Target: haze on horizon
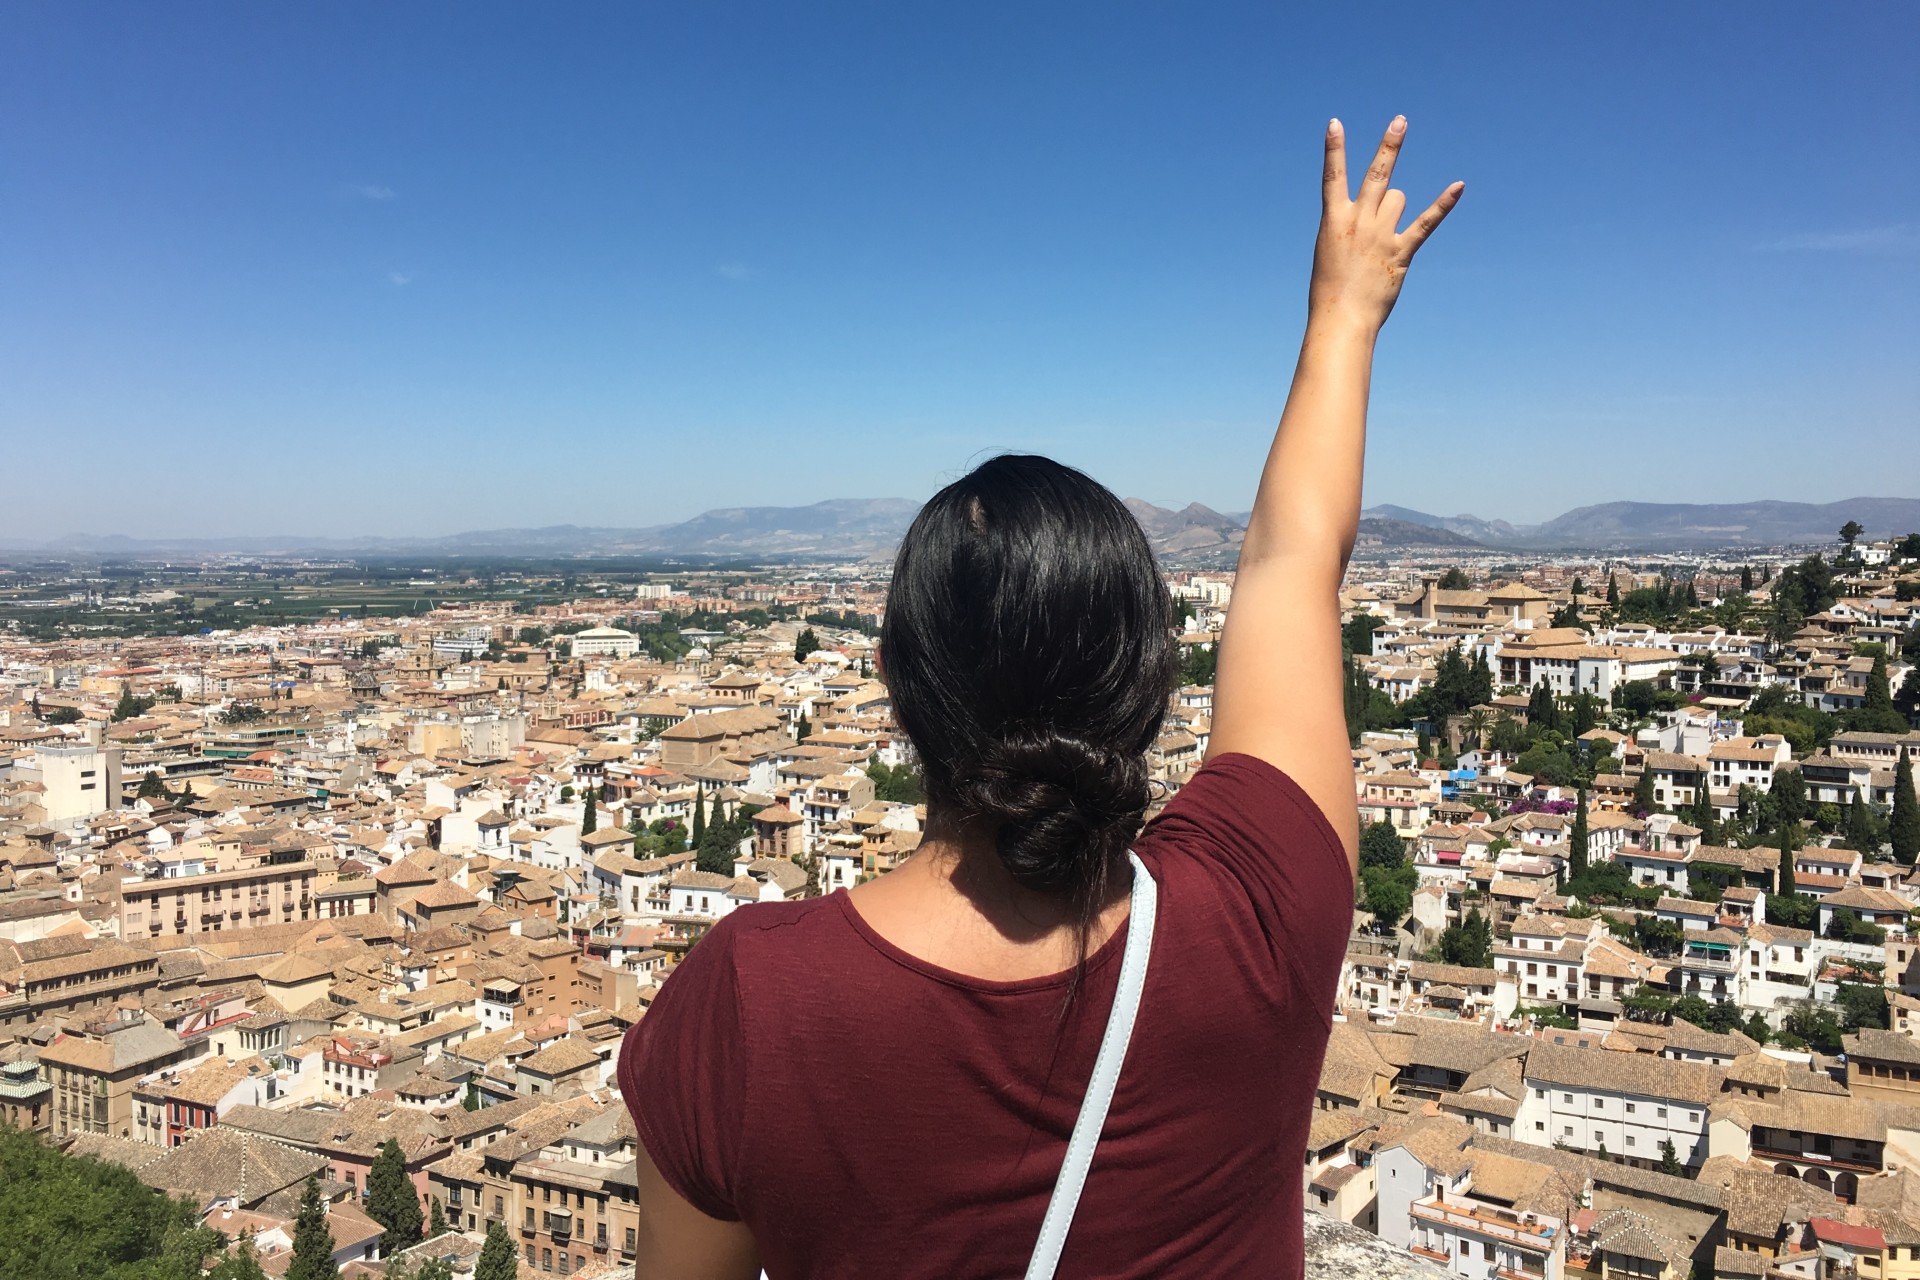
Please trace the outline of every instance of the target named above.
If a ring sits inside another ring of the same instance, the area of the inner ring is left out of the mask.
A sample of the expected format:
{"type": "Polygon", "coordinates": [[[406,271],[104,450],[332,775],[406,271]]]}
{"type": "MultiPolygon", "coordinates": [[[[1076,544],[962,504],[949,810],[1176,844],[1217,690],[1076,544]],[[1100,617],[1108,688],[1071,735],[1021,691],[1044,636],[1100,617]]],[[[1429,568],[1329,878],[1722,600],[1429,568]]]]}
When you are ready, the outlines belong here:
{"type": "Polygon", "coordinates": [[[1158,504],[1244,511],[1292,366],[1317,203],[1319,132],[1334,114],[1362,139],[1404,110],[1412,126],[1398,180],[1417,200],[1458,176],[1469,190],[1387,327],[1376,383],[1367,502],[1533,523],[1588,503],[1920,496],[1920,169],[1909,158],[1920,115],[1920,9],[1900,4],[1715,11],[1640,4],[1580,15],[1523,8],[1366,14],[995,4],[940,11],[870,6],[534,10],[502,4],[157,9],[27,2],[0,21],[0,428],[14,481],[0,510],[0,538],[432,535],[476,528],[661,525],[718,507],[925,495],[987,451],[1044,451],[1158,504]]]}

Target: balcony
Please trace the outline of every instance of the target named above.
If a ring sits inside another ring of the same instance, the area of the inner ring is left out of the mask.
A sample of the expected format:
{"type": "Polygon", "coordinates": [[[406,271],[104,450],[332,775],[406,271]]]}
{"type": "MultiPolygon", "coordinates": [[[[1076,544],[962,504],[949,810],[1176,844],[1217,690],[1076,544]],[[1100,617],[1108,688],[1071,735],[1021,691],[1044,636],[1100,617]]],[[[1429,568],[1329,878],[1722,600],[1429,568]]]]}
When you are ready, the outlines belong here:
{"type": "Polygon", "coordinates": [[[544,1219],[544,1229],[554,1240],[556,1244],[563,1244],[569,1241],[573,1232],[573,1220],[571,1215],[565,1215],[548,1213],[544,1219]]]}
{"type": "Polygon", "coordinates": [[[1550,1223],[1526,1221],[1508,1212],[1467,1204],[1422,1200],[1411,1205],[1408,1210],[1413,1217],[1488,1236],[1543,1255],[1551,1252],[1557,1227],[1550,1223]]]}

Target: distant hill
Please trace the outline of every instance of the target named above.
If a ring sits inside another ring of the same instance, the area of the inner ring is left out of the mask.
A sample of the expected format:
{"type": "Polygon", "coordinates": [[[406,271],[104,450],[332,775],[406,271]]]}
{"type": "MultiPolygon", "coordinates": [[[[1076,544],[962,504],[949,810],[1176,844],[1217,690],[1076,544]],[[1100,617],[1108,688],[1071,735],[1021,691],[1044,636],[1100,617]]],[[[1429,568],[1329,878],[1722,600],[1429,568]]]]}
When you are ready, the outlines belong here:
{"type": "Polygon", "coordinates": [[[1823,504],[1771,501],[1730,504],[1675,504],[1617,502],[1579,508],[1524,532],[1521,540],[1529,545],[1613,549],[1667,549],[1718,548],[1837,541],[1838,529],[1850,519],[1862,524],[1870,541],[1920,530],[1920,499],[1861,497],[1823,504]]]}
{"type": "Polygon", "coordinates": [[[1504,520],[1484,520],[1471,515],[1442,517],[1390,504],[1382,504],[1362,511],[1362,517],[1401,522],[1454,533],[1468,539],[1470,543],[1497,544],[1512,541],[1516,535],[1516,528],[1504,520]]]}
{"type": "Polygon", "coordinates": [[[1485,545],[1474,539],[1451,530],[1405,520],[1366,516],[1358,522],[1358,546],[1421,546],[1475,548],[1485,545]]]}
{"type": "MultiPolygon", "coordinates": [[[[451,556],[683,556],[780,561],[884,558],[890,555],[921,504],[904,498],[828,500],[804,506],[721,507],[677,523],[632,527],[551,526],[536,528],[479,530],[428,538],[261,536],[193,539],[140,539],[117,535],[75,534],[48,542],[0,541],[0,550],[57,556],[226,555],[451,556]]],[[[1730,504],[1609,503],[1579,508],[1536,526],[1466,515],[1444,517],[1384,503],[1361,512],[1362,546],[1665,551],[1833,543],[1846,520],[1858,520],[1870,540],[1920,531],[1920,499],[1865,497],[1824,504],[1771,501],[1730,504]]],[[[1246,515],[1226,515],[1196,502],[1172,510],[1133,497],[1125,500],[1159,555],[1173,564],[1228,565],[1244,539],[1246,515]]]]}
{"type": "Polygon", "coordinates": [[[1157,552],[1164,557],[1176,557],[1237,550],[1244,537],[1244,522],[1194,502],[1177,511],[1159,507],[1139,498],[1128,498],[1124,503],[1140,523],[1157,552]]]}

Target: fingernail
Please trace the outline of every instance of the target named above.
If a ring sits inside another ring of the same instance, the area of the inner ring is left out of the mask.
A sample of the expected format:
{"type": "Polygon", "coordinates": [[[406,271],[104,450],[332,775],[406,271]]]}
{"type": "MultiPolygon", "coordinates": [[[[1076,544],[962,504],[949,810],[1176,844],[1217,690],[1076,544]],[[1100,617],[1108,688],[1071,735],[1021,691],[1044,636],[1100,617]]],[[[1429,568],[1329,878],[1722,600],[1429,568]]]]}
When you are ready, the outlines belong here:
{"type": "Polygon", "coordinates": [[[1406,128],[1406,118],[1402,115],[1394,118],[1389,127],[1389,133],[1395,134],[1399,134],[1404,132],[1406,128]]]}
{"type": "Polygon", "coordinates": [[[1342,128],[1341,123],[1338,118],[1334,118],[1329,121],[1328,130],[1329,135],[1336,135],[1340,133],[1342,128]]]}

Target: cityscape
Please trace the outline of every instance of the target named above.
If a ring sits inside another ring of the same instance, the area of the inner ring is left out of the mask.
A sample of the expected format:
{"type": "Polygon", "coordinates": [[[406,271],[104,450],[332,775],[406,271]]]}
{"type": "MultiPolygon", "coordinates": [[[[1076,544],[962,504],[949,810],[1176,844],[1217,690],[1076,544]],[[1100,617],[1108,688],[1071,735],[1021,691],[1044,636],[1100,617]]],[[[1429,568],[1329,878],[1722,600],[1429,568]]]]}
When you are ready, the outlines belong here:
{"type": "MultiPolygon", "coordinates": [[[[709,929],[732,912],[851,887],[914,854],[927,812],[873,659],[888,586],[885,557],[677,567],[615,558],[391,563],[227,555],[187,559],[15,557],[0,584],[0,1118],[118,1171],[233,1249],[223,1264],[297,1276],[322,1227],[339,1274],[482,1276],[489,1242],[538,1274],[619,1275],[640,1256],[633,1125],[613,1077],[620,1039],[709,929]]],[[[1305,1210],[1461,1276],[1898,1276],[1920,1264],[1920,890],[1919,731],[1920,535],[1844,526],[1822,544],[1597,555],[1387,542],[1423,525],[1376,516],[1342,592],[1355,791],[1364,831],[1354,921],[1307,1154],[1305,1210]]],[[[1181,567],[1185,524],[1136,503],[1161,544],[1182,672],[1150,761],[1160,803],[1178,793],[1207,753],[1214,647],[1233,596],[1231,570],[1181,567]]]]}
{"type": "Polygon", "coordinates": [[[0,10],[0,982],[0,1280],[1640,1280],[1920,1280],[1920,164],[1920,4],[1361,7],[1258,4],[718,5],[21,0],[0,10]]]}

